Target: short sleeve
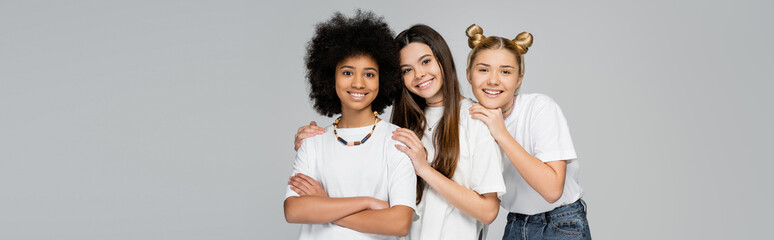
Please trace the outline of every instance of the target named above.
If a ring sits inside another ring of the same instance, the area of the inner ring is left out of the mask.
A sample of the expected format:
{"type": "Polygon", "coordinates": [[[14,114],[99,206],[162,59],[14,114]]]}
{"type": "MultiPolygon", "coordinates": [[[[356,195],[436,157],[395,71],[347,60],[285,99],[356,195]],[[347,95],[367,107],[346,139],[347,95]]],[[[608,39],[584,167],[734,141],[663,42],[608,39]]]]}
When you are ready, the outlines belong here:
{"type": "Polygon", "coordinates": [[[389,147],[394,149],[390,151],[390,161],[392,162],[390,171],[389,184],[389,202],[391,207],[398,205],[408,206],[416,211],[416,185],[417,177],[410,159],[406,154],[396,149],[391,143],[389,147]]]}
{"type": "Polygon", "coordinates": [[[540,103],[535,110],[532,125],[531,132],[533,147],[533,153],[534,157],[539,159],[544,162],[563,160],[571,160],[577,158],[567,122],[558,104],[546,96],[540,103]]]}
{"type": "MultiPolygon", "coordinates": [[[[297,150],[295,159],[293,163],[293,169],[290,177],[298,173],[301,173],[310,177],[317,180],[317,177],[311,169],[313,169],[312,164],[314,163],[314,159],[310,159],[314,156],[314,149],[310,142],[314,141],[310,138],[304,140],[300,148],[297,150]]],[[[294,191],[290,188],[290,184],[287,184],[286,189],[285,200],[289,197],[296,196],[301,196],[294,191]]]]}
{"type": "Polygon", "coordinates": [[[471,189],[480,194],[491,193],[497,193],[498,198],[505,194],[506,188],[502,174],[503,170],[502,153],[498,145],[491,135],[487,126],[479,120],[475,119],[469,119],[468,131],[472,138],[471,144],[473,144],[472,160],[471,189]]]}

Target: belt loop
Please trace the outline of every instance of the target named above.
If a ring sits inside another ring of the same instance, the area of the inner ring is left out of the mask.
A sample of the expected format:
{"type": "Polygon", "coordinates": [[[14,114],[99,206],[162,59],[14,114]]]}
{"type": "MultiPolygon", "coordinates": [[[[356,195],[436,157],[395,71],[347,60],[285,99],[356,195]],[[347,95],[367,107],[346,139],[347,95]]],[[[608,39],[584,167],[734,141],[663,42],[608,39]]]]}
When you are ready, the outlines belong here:
{"type": "Polygon", "coordinates": [[[586,213],[587,213],[587,206],[584,200],[583,199],[579,199],[579,200],[583,207],[583,212],[586,213]]]}

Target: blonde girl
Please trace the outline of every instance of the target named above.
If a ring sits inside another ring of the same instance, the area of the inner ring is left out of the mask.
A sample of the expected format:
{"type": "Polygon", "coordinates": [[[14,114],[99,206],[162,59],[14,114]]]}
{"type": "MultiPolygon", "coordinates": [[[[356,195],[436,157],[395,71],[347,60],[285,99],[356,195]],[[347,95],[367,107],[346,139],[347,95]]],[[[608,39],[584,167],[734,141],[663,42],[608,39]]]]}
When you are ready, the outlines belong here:
{"type": "Polygon", "coordinates": [[[533,41],[531,33],[521,32],[513,40],[495,36],[484,37],[482,28],[474,24],[467,29],[468,43],[472,49],[468,57],[466,71],[468,80],[479,103],[475,104],[469,109],[472,117],[483,121],[502,150],[505,168],[503,174],[508,191],[502,198],[501,206],[508,210],[507,225],[502,239],[590,239],[590,231],[586,215],[586,204],[581,198],[583,192],[578,181],[578,162],[565,117],[557,104],[546,95],[533,93],[519,93],[524,75],[524,57],[533,41]]]}

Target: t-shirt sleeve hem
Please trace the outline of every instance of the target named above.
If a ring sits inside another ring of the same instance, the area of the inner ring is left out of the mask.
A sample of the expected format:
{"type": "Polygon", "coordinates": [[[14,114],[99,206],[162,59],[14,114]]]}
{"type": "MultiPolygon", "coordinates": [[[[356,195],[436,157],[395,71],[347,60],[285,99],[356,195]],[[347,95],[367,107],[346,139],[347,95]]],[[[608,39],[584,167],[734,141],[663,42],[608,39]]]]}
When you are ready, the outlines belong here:
{"type": "Polygon", "coordinates": [[[471,189],[480,194],[493,193],[497,193],[497,197],[499,198],[506,193],[506,188],[503,186],[482,186],[484,187],[479,186],[471,189]]]}
{"type": "Polygon", "coordinates": [[[284,198],[283,201],[289,198],[290,197],[299,197],[301,196],[293,191],[293,190],[289,190],[293,192],[291,193],[286,193],[284,198]]]}
{"type": "Polygon", "coordinates": [[[535,155],[535,157],[543,162],[547,162],[563,160],[572,160],[577,159],[577,158],[576,154],[539,154],[535,155]]]}
{"type": "Polygon", "coordinates": [[[410,208],[416,212],[416,205],[412,203],[398,202],[394,203],[390,203],[390,207],[398,206],[399,205],[406,206],[410,208]]]}

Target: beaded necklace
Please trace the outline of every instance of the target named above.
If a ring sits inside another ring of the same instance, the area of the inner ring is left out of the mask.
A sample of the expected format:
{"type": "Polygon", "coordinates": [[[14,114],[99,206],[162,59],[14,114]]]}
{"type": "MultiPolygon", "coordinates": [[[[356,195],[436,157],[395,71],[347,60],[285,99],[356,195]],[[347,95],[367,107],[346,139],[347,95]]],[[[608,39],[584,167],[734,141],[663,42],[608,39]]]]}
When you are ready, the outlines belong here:
{"type": "Polygon", "coordinates": [[[356,146],[365,143],[371,136],[375,129],[377,123],[380,118],[378,116],[376,111],[374,111],[375,120],[374,121],[374,125],[371,130],[371,132],[367,134],[364,138],[359,141],[352,142],[348,142],[337,135],[337,126],[341,118],[341,116],[340,116],[334,121],[333,125],[334,129],[334,133],[337,138],[337,140],[347,146],[356,146]]]}
{"type": "Polygon", "coordinates": [[[511,113],[509,112],[513,107],[515,105],[515,101],[516,97],[514,96],[512,103],[512,105],[507,109],[501,112],[503,113],[504,115],[505,113],[504,117],[502,118],[507,118],[511,113]],[[509,114],[505,114],[506,112],[509,114]]]}
{"type": "Polygon", "coordinates": [[[438,104],[444,101],[444,99],[442,99],[436,102],[431,102],[433,103],[429,102],[426,102],[427,105],[433,105],[438,104]]]}

